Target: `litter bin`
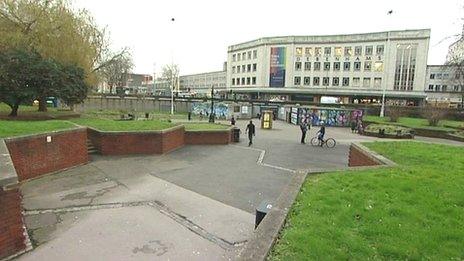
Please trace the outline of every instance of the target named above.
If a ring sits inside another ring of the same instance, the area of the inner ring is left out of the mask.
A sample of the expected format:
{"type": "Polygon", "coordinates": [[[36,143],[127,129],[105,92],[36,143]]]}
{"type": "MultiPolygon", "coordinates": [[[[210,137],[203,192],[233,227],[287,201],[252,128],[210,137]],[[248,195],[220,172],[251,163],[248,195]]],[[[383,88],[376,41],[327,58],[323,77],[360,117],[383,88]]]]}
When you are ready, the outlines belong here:
{"type": "Polygon", "coordinates": [[[255,230],[261,222],[269,211],[272,209],[272,205],[269,200],[265,200],[260,203],[260,205],[256,208],[255,225],[255,230]]]}
{"type": "Polygon", "coordinates": [[[239,142],[240,140],[240,129],[236,127],[234,127],[233,130],[233,142],[239,142]]]}

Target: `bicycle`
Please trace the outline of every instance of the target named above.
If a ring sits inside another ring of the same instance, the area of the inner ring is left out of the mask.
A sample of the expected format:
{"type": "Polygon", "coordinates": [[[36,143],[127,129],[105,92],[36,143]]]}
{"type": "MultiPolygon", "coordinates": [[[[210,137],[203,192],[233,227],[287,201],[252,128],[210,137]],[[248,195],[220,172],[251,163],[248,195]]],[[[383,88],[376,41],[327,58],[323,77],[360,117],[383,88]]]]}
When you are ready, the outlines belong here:
{"type": "Polygon", "coordinates": [[[336,146],[336,140],[332,138],[330,138],[320,141],[318,137],[318,136],[311,138],[311,142],[310,140],[312,146],[324,146],[324,145],[328,148],[332,148],[336,146]],[[322,141],[322,145],[321,143],[322,141]]]}

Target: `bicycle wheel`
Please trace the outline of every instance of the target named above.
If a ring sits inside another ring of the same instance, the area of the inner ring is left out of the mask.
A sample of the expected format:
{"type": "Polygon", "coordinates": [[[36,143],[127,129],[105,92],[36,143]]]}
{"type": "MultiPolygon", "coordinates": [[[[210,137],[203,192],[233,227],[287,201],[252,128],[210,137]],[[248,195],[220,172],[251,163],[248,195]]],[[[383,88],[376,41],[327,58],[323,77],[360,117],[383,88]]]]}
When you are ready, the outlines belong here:
{"type": "Polygon", "coordinates": [[[310,142],[312,146],[319,146],[319,141],[317,137],[313,137],[310,142]]]}
{"type": "Polygon", "coordinates": [[[325,142],[325,143],[328,148],[332,148],[335,147],[336,143],[336,141],[332,138],[328,138],[325,142]]]}

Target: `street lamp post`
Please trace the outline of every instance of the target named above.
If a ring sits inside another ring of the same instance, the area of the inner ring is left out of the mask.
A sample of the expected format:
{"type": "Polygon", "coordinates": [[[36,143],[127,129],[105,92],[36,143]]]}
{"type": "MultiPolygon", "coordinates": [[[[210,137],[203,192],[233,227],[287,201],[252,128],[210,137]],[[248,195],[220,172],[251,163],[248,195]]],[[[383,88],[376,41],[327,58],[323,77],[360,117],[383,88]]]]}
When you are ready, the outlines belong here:
{"type": "Polygon", "coordinates": [[[214,85],[212,85],[211,92],[211,108],[209,120],[210,123],[214,123],[215,122],[214,111],[214,85]]]}

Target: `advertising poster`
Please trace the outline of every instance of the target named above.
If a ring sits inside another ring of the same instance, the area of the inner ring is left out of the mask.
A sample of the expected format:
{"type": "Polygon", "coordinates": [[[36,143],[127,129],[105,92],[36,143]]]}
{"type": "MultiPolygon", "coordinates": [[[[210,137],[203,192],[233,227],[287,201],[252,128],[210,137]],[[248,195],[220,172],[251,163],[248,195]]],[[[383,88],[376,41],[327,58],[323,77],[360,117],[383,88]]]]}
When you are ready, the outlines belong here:
{"type": "Polygon", "coordinates": [[[286,47],[271,47],[270,52],[270,79],[269,86],[272,87],[285,87],[286,57],[286,47]]]}

